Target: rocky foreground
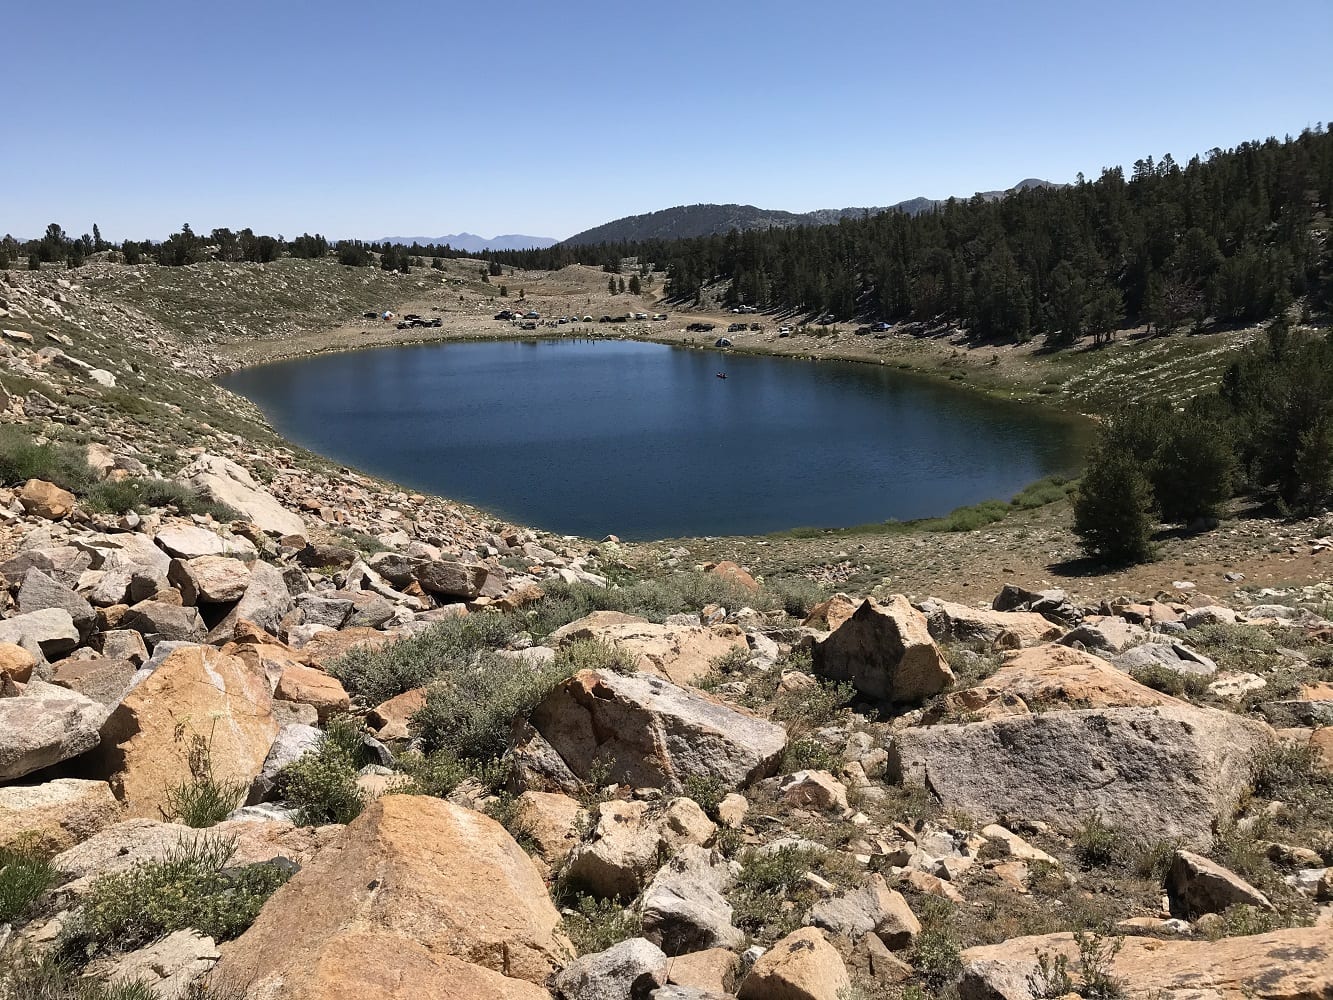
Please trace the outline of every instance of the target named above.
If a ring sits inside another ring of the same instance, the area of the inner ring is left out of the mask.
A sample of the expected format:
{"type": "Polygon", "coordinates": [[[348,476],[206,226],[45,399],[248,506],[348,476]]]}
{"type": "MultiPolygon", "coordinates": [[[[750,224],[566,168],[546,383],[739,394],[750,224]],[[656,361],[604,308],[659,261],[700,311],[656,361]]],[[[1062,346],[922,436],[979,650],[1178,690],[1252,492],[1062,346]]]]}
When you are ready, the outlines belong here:
{"type": "MultiPolygon", "coordinates": [[[[318,529],[228,460],[203,453],[179,479],[236,516],[87,513],[74,495],[36,479],[2,497],[14,548],[0,568],[8,587],[0,637],[0,823],[7,920],[0,937],[17,968],[53,954],[99,982],[144,982],[155,997],[305,997],[822,998],[956,992],[969,999],[1131,995],[1322,997],[1333,995],[1333,688],[1326,645],[1333,628],[1299,591],[1236,611],[1182,586],[1175,594],[1080,608],[1059,592],[1008,588],[985,610],[937,600],[829,598],[795,621],[740,567],[722,564],[691,578],[735,599],[651,618],[605,607],[549,628],[579,608],[613,605],[614,541],[594,553],[552,549],[517,531],[445,549],[429,522],[385,525],[371,552],[312,539],[333,512],[303,503],[318,529]],[[538,698],[504,721],[503,751],[488,768],[445,753],[470,709],[512,679],[543,678],[538,698]],[[341,823],[311,807],[325,798],[289,779],[351,733],[357,766],[341,823]],[[226,912],[180,910],[153,879],[208,859],[226,912]],[[426,662],[447,636],[485,622],[508,624],[458,661],[426,662]],[[51,874],[17,905],[16,874],[40,863],[51,874]],[[222,797],[212,816],[196,808],[201,789],[222,797]],[[462,769],[447,782],[428,777],[443,760],[462,769]],[[144,912],[114,917],[122,893],[144,912]],[[564,596],[566,614],[551,617],[552,588],[564,596]]],[[[125,463],[113,453],[98,462],[109,478],[125,463]]]]}

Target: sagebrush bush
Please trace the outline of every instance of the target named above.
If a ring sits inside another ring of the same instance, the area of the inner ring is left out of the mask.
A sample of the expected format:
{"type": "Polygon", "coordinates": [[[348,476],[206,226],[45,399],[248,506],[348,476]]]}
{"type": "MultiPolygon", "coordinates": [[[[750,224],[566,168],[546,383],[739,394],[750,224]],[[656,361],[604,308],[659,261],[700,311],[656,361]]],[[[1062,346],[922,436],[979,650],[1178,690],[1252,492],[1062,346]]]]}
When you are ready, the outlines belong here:
{"type": "Polygon", "coordinates": [[[269,863],[229,867],[236,850],[235,840],[200,835],[192,842],[181,842],[160,861],[142,862],[125,871],[103,875],[94,882],[79,912],[77,934],[96,946],[129,951],[174,931],[192,928],[221,942],[235,938],[250,926],[269,897],[291,876],[285,867],[269,863]]]}
{"type": "Polygon", "coordinates": [[[333,823],[346,824],[358,817],[365,807],[365,797],[357,783],[358,771],[359,734],[356,743],[357,752],[349,749],[348,741],[339,738],[335,729],[334,734],[326,733],[317,746],[281,770],[276,779],[277,793],[287,804],[296,809],[298,825],[309,826],[333,823]]]}
{"type": "Polygon", "coordinates": [[[20,425],[0,425],[0,483],[11,486],[20,485],[32,478],[48,481],[77,494],[85,491],[94,483],[93,473],[87,464],[84,449],[59,442],[40,444],[20,425]]]}
{"type": "Polygon", "coordinates": [[[581,639],[561,648],[558,652],[554,662],[555,671],[569,677],[585,669],[627,674],[637,673],[637,668],[632,657],[616,644],[595,639],[581,639]]]}
{"type": "Polygon", "coordinates": [[[131,510],[143,513],[152,508],[174,507],[183,515],[210,515],[216,520],[224,523],[242,518],[238,512],[226,505],[207,500],[196,491],[185,485],[161,479],[131,477],[119,480],[107,480],[88,487],[84,499],[90,509],[123,515],[131,510]]]}
{"type": "Polygon", "coordinates": [[[378,648],[358,648],[331,662],[327,669],[350,693],[359,695],[373,705],[411,689],[426,686],[441,674],[462,669],[478,652],[499,647],[525,628],[525,621],[519,616],[486,612],[443,621],[420,633],[378,648]]]}
{"type": "Polygon", "coordinates": [[[484,653],[471,664],[443,670],[429,686],[425,706],[413,718],[426,752],[445,750],[462,760],[487,761],[500,758],[507,750],[511,725],[516,719],[528,715],[555,687],[569,676],[569,664],[558,661],[543,666],[518,663],[491,653],[484,653]]]}

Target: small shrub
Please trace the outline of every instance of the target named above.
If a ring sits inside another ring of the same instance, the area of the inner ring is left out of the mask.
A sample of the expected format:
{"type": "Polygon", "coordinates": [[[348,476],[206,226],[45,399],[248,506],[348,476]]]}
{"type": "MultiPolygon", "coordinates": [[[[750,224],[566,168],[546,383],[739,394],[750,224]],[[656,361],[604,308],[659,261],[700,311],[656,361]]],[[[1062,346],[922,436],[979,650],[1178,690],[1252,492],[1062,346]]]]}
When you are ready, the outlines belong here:
{"type": "Polygon", "coordinates": [[[508,775],[508,762],[506,758],[483,761],[460,759],[446,749],[425,755],[413,753],[401,755],[395,763],[408,780],[400,787],[404,793],[427,795],[442,798],[447,797],[461,784],[470,778],[478,780],[488,789],[496,791],[502,788],[508,775]]]}
{"type": "Polygon", "coordinates": [[[1079,953],[1079,980],[1077,992],[1086,1000],[1113,1000],[1125,995],[1124,983],[1112,974],[1112,962],[1123,946],[1123,936],[1107,938],[1097,934],[1079,931],[1074,936],[1079,953]]]}
{"type": "Polygon", "coordinates": [[[429,687],[425,704],[413,718],[427,752],[447,750],[459,758],[483,761],[499,759],[506,752],[512,722],[530,713],[554,687],[569,676],[566,665],[558,662],[542,667],[516,666],[511,660],[484,653],[472,666],[443,670],[429,687]]]}
{"type": "Polygon", "coordinates": [[[567,645],[558,652],[554,662],[556,671],[567,677],[586,669],[612,672],[622,674],[633,674],[637,672],[637,667],[628,654],[615,644],[595,639],[581,639],[567,645]]]}
{"type": "Polygon", "coordinates": [[[783,774],[803,770],[820,770],[836,772],[839,765],[839,759],[828,746],[816,739],[808,737],[802,737],[790,741],[784,751],[780,767],[783,774]]]}
{"type": "Polygon", "coordinates": [[[13,848],[0,848],[0,925],[17,922],[56,882],[56,872],[46,860],[21,845],[13,848]]]}
{"type": "Polygon", "coordinates": [[[564,916],[565,931],[580,955],[591,954],[603,951],[615,944],[640,935],[642,930],[641,918],[634,908],[624,908],[614,899],[597,899],[588,895],[580,894],[575,896],[564,916]]]}
{"type": "MultiPolygon", "coordinates": [[[[75,968],[73,964],[49,953],[34,953],[27,950],[12,947],[0,952],[0,1000],[158,1000],[159,994],[151,986],[138,982],[118,981],[111,984],[100,978],[86,976],[75,968]]],[[[198,1000],[207,1000],[208,994],[201,993],[198,1000]]]]}
{"type": "Polygon", "coordinates": [[[1141,684],[1174,697],[1200,697],[1207,693],[1210,679],[1207,675],[1187,673],[1175,670],[1163,665],[1151,665],[1131,671],[1132,677],[1141,684]]]}
{"type": "Polygon", "coordinates": [[[278,794],[298,811],[297,821],[299,825],[320,825],[330,823],[348,824],[361,813],[365,806],[365,796],[357,784],[358,769],[357,762],[342,743],[326,734],[318,746],[281,770],[276,781],[278,794]]]}
{"type": "Polygon", "coordinates": [[[197,492],[182,484],[158,479],[132,477],[120,480],[107,480],[88,487],[84,502],[92,509],[121,515],[132,510],[142,513],[152,508],[175,507],[182,515],[208,515],[223,523],[240,519],[242,515],[229,506],[207,500],[197,492]]]}
{"type": "Polygon", "coordinates": [[[727,792],[727,786],[719,779],[711,775],[696,773],[691,773],[682,782],[684,795],[692,800],[711,816],[715,817],[717,809],[727,792]]]}
{"type": "Polygon", "coordinates": [[[140,863],[128,870],[102,876],[94,882],[80,912],[78,934],[98,946],[130,951],[173,931],[192,928],[221,942],[235,938],[252,924],[264,902],[290,877],[286,868],[269,863],[228,868],[235,851],[235,841],[201,835],[191,843],[182,842],[159,861],[140,863]]]}
{"type": "Polygon", "coordinates": [[[93,475],[88,466],[82,449],[58,442],[40,444],[24,429],[15,425],[1,425],[0,430],[0,481],[5,485],[16,486],[34,478],[51,482],[74,493],[83,493],[92,485],[93,475]]]}
{"type": "MultiPolygon", "coordinates": [[[[167,819],[197,828],[210,827],[220,822],[241,803],[249,788],[242,782],[217,778],[213,771],[212,756],[212,732],[207,739],[196,733],[189,737],[188,761],[191,779],[167,791],[167,819]]],[[[178,742],[184,737],[184,725],[177,727],[176,738],[178,742]]]]}
{"type": "Polygon", "coordinates": [[[827,589],[806,577],[785,577],[766,582],[765,587],[780,607],[792,618],[804,619],[814,607],[828,596],[827,589]]]}
{"type": "Polygon", "coordinates": [[[799,926],[801,913],[814,901],[814,891],[806,879],[809,872],[823,873],[829,858],[828,853],[817,849],[789,846],[767,853],[747,852],[742,859],[742,870],[726,895],[734,910],[734,923],[754,936],[766,941],[776,940],[799,926]]]}
{"type": "Polygon", "coordinates": [[[365,648],[356,649],[330,663],[328,669],[352,694],[361,695],[368,703],[376,704],[413,688],[424,687],[446,672],[465,670],[476,652],[502,646],[527,625],[521,617],[491,613],[481,613],[444,621],[421,633],[375,649],[365,648]]]}
{"type": "Polygon", "coordinates": [[[1094,814],[1085,818],[1074,838],[1074,850],[1078,861],[1086,868],[1108,869],[1116,866],[1121,860],[1121,837],[1116,830],[1102,822],[1098,815],[1094,814]]]}
{"type": "Polygon", "coordinates": [[[918,913],[922,928],[907,956],[910,963],[917,971],[928,991],[936,995],[956,982],[962,973],[961,949],[955,927],[953,905],[937,897],[927,896],[922,898],[918,913]]]}

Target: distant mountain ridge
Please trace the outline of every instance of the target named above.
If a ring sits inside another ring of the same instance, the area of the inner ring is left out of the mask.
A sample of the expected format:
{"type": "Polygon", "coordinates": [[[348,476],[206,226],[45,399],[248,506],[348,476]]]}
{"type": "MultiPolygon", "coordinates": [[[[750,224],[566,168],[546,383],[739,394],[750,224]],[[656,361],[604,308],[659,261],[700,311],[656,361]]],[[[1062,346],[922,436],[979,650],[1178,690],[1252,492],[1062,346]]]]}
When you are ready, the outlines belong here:
{"type": "MultiPolygon", "coordinates": [[[[567,244],[630,242],[645,240],[690,238],[725,233],[729,231],[778,227],[833,224],[845,218],[896,210],[912,215],[923,213],[943,204],[944,200],[919,197],[888,206],[824,209],[801,213],[759,208],[749,205],[708,203],[675,207],[644,214],[621,218],[581,232],[562,241],[567,244]]],[[[1008,189],[978,192],[983,199],[994,200],[1014,192],[1041,187],[1061,187],[1065,185],[1035,178],[1027,178],[1008,189]]]]}
{"type": "Polygon", "coordinates": [[[415,237],[390,236],[374,241],[381,243],[386,242],[410,245],[414,242],[423,245],[435,244],[440,245],[447,244],[454,249],[474,253],[492,250],[498,251],[507,250],[542,249],[552,246],[560,241],[555,238],[517,234],[507,234],[488,239],[472,233],[463,233],[432,237],[419,236],[415,237]]]}

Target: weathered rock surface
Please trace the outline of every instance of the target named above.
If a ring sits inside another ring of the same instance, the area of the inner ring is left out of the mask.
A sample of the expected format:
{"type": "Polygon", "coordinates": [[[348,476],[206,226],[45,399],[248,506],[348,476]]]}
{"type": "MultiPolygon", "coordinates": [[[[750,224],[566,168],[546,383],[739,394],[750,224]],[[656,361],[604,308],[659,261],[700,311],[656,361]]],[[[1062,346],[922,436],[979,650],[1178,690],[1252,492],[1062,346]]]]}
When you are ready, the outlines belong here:
{"type": "Polygon", "coordinates": [[[305,536],[305,527],[300,516],[284,508],[274,497],[259,486],[245,469],[229,459],[203,453],[179,474],[178,481],[194,489],[211,501],[225,505],[242,514],[265,532],[278,536],[305,536]]]}
{"type": "Polygon", "coordinates": [[[542,861],[553,868],[561,864],[579,842],[581,829],[589,821],[588,813],[577,800],[563,794],[530,790],[521,794],[515,802],[512,828],[521,830],[533,842],[542,861]]]}
{"type": "Polygon", "coordinates": [[[1011,653],[1005,657],[999,670],[982,683],[984,689],[1018,696],[1030,705],[1047,706],[1055,704],[1086,708],[1183,705],[1180,701],[1141,684],[1106,661],[1090,653],[1058,644],[1047,644],[1011,653]]]}
{"type": "MultiPolygon", "coordinates": [[[[1178,1000],[1213,998],[1220,1000],[1325,1000],[1333,991],[1333,943],[1326,928],[1293,928],[1264,934],[1225,938],[1215,941],[1176,941],[1127,936],[1107,971],[1124,986],[1126,996],[1135,999],[1164,996],[1178,1000]]],[[[1076,968],[1079,952],[1070,933],[1014,938],[999,944],[966,949],[963,953],[964,973],[958,989],[963,1000],[1034,1000],[1030,978],[1037,972],[1037,954],[1064,955],[1076,968]]]]}
{"type": "Polygon", "coordinates": [[[908,728],[895,735],[890,747],[890,773],[895,779],[925,786],[947,807],[961,809],[985,824],[1003,816],[1046,822],[1070,830],[1085,816],[1096,814],[1109,826],[1132,830],[1145,840],[1179,838],[1192,845],[1209,843],[1213,821],[1230,813],[1250,779],[1257,754],[1273,740],[1272,731],[1263,724],[1221,712],[1180,705],[1052,712],[966,724],[908,728]]]}
{"type": "Polygon", "coordinates": [[[679,797],[660,809],[644,801],[612,801],[601,804],[592,837],[571,852],[565,875],[570,884],[600,897],[632,898],[638,894],[662,860],[688,845],[703,845],[711,839],[717,829],[695,802],[679,797]]]}
{"type": "Polygon", "coordinates": [[[715,948],[734,949],[744,943],[745,934],[732,925],[733,909],[722,894],[735,880],[740,870],[739,863],[726,861],[718,852],[689,843],[655,875],[644,892],[641,907],[644,935],[671,956],[715,948]]]}
{"type": "Polygon", "coordinates": [[[18,595],[18,605],[21,615],[53,609],[61,609],[68,613],[81,638],[86,639],[94,629],[96,622],[96,613],[88,601],[38,568],[32,567],[24,574],[18,595]]]}
{"type": "MultiPolygon", "coordinates": [[[[503,828],[489,817],[432,797],[389,794],[377,800],[268,901],[253,927],[226,947],[218,971],[222,979],[249,983],[254,995],[291,998],[315,996],[322,968],[343,953],[362,954],[358,939],[369,934],[382,943],[383,952],[370,968],[387,971],[404,956],[419,956],[435,966],[448,957],[538,985],[570,957],[570,948],[559,929],[560,919],[533,864],[503,828]]],[[[419,996],[452,995],[426,988],[419,996]]],[[[519,990],[517,996],[542,995],[519,990]]]]}
{"type": "Polygon", "coordinates": [[[107,714],[104,706],[76,692],[33,679],[21,694],[14,697],[0,697],[0,781],[10,781],[88,752],[98,746],[100,729],[107,714]]]}
{"type": "Polygon", "coordinates": [[[271,697],[267,679],[243,660],[208,647],[192,646],[173,650],[155,671],[136,686],[103,724],[98,766],[131,816],[157,818],[164,816],[169,791],[190,779],[189,756],[191,735],[211,740],[214,775],[249,786],[261,768],[278,729],[271,712],[271,697]]]}
{"type": "Polygon", "coordinates": [[[274,692],[274,699],[310,705],[316,709],[320,721],[325,722],[334,714],[347,711],[350,706],[350,698],[340,682],[326,672],[297,664],[285,666],[274,692]]]}
{"type": "Polygon", "coordinates": [[[272,796],[276,788],[276,778],[283,768],[299,759],[306,753],[317,749],[323,739],[323,732],[314,726],[299,724],[288,724],[281,727],[271,745],[258,773],[252,781],[245,804],[255,804],[266,801],[272,796]]]}
{"type": "Polygon", "coordinates": [[[210,972],[220,955],[212,938],[204,936],[193,930],[179,930],[145,947],[114,958],[104,958],[91,963],[87,973],[104,976],[113,983],[140,983],[147,987],[158,1000],[187,1000],[192,985],[210,972]]]}
{"type": "Polygon", "coordinates": [[[940,693],[955,680],[954,674],[928,630],[925,617],[902,595],[894,595],[885,605],[868,598],[836,631],[813,645],[813,665],[816,673],[833,680],[849,682],[863,695],[874,700],[893,703],[913,703],[940,693]]]}
{"type": "Polygon", "coordinates": [[[24,842],[44,855],[54,855],[88,838],[120,819],[120,807],[106,782],[64,778],[35,785],[0,786],[0,849],[24,842]]]}
{"type": "Polygon", "coordinates": [[[583,671],[552,692],[532,714],[532,724],[577,776],[587,778],[600,761],[610,765],[607,779],[641,787],[658,787],[676,790],[687,776],[713,777],[732,789],[772,774],[786,745],[786,729],[659,678],[645,675],[625,676],[609,672],[583,671]]]}
{"type": "Polygon", "coordinates": [[[805,926],[783,938],[761,956],[741,983],[738,993],[739,1000],[835,1000],[852,985],[842,958],[820,929],[805,926]]]}
{"type": "Polygon", "coordinates": [[[605,951],[581,957],[570,962],[554,978],[554,987],[563,1000],[635,1000],[647,997],[652,990],[666,983],[667,957],[655,944],[643,938],[633,938],[620,942],[605,951]]]}
{"type": "Polygon", "coordinates": [[[645,619],[616,612],[595,612],[590,615],[564,626],[551,636],[551,641],[558,645],[582,639],[591,639],[615,645],[627,654],[638,670],[666,678],[677,684],[690,684],[711,671],[712,661],[735,650],[748,650],[744,634],[735,626],[668,625],[652,623],[645,619]]]}

